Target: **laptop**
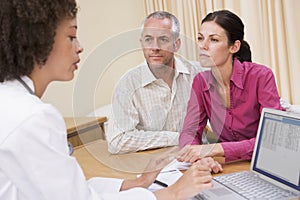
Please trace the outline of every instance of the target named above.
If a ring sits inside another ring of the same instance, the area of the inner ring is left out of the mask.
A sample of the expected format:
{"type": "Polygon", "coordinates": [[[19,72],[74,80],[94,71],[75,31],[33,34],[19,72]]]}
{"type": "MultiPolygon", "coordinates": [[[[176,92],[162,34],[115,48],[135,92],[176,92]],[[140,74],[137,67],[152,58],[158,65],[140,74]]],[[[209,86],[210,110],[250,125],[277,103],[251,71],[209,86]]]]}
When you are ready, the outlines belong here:
{"type": "Polygon", "coordinates": [[[300,116],[288,112],[264,108],[262,112],[257,133],[256,141],[252,158],[250,171],[245,171],[222,175],[213,177],[213,183],[214,185],[212,189],[203,191],[191,199],[215,200],[256,199],[300,199],[300,116]]]}

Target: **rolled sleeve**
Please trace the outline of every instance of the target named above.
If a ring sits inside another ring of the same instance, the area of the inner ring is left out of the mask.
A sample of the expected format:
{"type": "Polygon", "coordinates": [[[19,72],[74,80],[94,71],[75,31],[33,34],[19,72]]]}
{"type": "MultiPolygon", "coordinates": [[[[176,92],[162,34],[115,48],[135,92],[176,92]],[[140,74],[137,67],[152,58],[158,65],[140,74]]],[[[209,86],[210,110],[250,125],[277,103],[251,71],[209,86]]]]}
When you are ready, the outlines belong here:
{"type": "Polygon", "coordinates": [[[257,138],[251,138],[250,140],[246,140],[235,142],[222,142],[221,144],[223,148],[225,157],[225,162],[227,162],[239,160],[251,160],[255,143],[256,139],[257,138]]]}

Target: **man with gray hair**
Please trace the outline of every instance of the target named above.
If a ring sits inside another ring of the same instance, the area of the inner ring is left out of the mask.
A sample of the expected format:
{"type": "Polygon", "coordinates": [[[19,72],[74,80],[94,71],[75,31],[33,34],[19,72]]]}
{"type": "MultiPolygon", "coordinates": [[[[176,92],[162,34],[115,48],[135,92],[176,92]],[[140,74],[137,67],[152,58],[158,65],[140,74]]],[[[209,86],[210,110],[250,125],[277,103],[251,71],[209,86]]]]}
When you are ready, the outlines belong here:
{"type": "Polygon", "coordinates": [[[180,33],[180,25],[178,19],[173,15],[164,11],[158,11],[147,16],[143,22],[140,41],[143,52],[145,58],[145,62],[130,70],[121,78],[114,92],[112,103],[113,116],[108,126],[108,130],[106,133],[106,138],[108,142],[108,150],[113,154],[133,152],[148,149],[178,145],[178,140],[186,112],[187,102],[190,96],[191,85],[194,77],[198,72],[203,71],[197,62],[190,62],[186,60],[175,57],[174,55],[181,46],[180,33]]]}

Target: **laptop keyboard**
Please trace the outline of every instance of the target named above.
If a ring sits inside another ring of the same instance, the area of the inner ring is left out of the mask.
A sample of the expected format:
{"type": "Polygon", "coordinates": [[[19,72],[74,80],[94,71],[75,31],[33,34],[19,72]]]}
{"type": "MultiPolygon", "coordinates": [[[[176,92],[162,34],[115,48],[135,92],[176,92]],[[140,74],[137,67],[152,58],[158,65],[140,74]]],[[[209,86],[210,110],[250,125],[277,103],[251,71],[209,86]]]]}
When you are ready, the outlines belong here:
{"type": "Polygon", "coordinates": [[[247,199],[282,199],[286,199],[286,198],[294,196],[295,194],[271,184],[263,180],[256,175],[252,173],[249,171],[241,171],[243,172],[239,172],[220,176],[216,176],[215,175],[214,180],[222,184],[238,193],[247,199]]]}

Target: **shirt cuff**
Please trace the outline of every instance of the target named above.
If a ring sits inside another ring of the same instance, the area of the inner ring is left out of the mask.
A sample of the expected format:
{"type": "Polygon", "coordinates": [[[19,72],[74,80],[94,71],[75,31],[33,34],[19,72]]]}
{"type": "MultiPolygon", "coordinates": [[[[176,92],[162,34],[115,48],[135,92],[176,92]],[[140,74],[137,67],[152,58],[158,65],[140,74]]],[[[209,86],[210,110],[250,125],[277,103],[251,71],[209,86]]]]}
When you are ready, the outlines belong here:
{"type": "Polygon", "coordinates": [[[150,200],[156,200],[156,198],[154,194],[150,191],[144,188],[140,188],[138,187],[123,191],[120,191],[121,186],[123,181],[122,179],[108,178],[102,178],[98,177],[96,178],[91,178],[88,182],[89,186],[92,190],[91,191],[93,194],[99,197],[104,200],[118,199],[127,200],[137,199],[150,200]]]}
{"type": "Polygon", "coordinates": [[[175,146],[179,144],[179,132],[166,132],[168,136],[168,142],[167,146],[175,146]]]}
{"type": "Polygon", "coordinates": [[[93,188],[96,192],[100,194],[103,193],[117,193],[120,191],[123,181],[122,179],[110,178],[95,177],[88,180],[88,185],[93,188]]]}
{"type": "Polygon", "coordinates": [[[228,162],[240,160],[251,160],[254,146],[255,138],[253,138],[254,140],[250,139],[251,140],[247,140],[236,142],[222,142],[221,144],[224,150],[225,162],[228,162]]]}

